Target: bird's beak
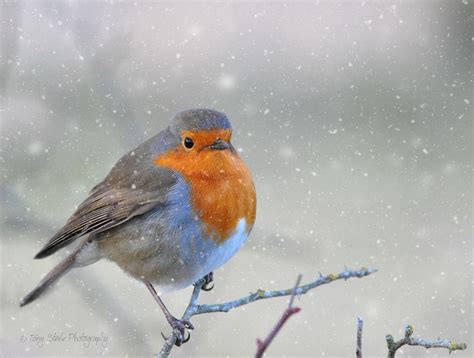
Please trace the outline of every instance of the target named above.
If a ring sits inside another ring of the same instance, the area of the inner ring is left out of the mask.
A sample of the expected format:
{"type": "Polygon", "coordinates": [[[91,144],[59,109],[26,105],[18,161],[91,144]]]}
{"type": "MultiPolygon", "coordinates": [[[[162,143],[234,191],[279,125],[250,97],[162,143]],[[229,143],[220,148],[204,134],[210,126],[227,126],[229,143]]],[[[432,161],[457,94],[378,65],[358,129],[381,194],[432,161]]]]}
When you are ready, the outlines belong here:
{"type": "Polygon", "coordinates": [[[224,140],[218,139],[213,144],[208,147],[215,150],[225,150],[230,148],[230,144],[224,140]]]}

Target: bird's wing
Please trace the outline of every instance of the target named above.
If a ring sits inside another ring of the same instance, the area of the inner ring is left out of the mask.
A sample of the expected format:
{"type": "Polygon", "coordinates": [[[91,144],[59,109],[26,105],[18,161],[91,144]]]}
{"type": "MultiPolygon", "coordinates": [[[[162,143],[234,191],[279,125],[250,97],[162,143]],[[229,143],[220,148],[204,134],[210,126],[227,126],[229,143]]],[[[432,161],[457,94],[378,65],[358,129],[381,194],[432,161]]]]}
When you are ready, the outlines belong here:
{"type": "Polygon", "coordinates": [[[103,182],[93,188],[86,200],[80,205],[61,230],[52,238],[34,258],[43,258],[48,256],[82,236],[88,234],[94,234],[99,233],[121,224],[132,218],[164,205],[168,194],[176,181],[176,177],[171,170],[155,166],[150,159],[148,163],[139,162],[145,158],[135,157],[132,150],[132,159],[130,153],[125,156],[117,163],[103,182]]]}

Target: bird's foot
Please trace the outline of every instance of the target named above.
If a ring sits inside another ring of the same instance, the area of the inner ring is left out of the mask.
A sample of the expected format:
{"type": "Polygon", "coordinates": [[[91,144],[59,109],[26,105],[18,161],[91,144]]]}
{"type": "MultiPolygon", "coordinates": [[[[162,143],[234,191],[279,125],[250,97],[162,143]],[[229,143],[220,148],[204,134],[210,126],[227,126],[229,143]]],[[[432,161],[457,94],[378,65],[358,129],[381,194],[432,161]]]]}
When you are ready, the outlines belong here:
{"type": "MultiPolygon", "coordinates": [[[[193,330],[194,328],[190,321],[186,320],[181,320],[172,316],[168,319],[169,325],[173,328],[173,332],[177,331],[178,333],[175,343],[176,346],[180,346],[184,343],[188,342],[190,338],[190,334],[189,331],[187,337],[185,337],[186,328],[188,330],[193,330]]],[[[170,337],[165,336],[161,332],[162,337],[166,340],[170,337]]]]}
{"type": "Polygon", "coordinates": [[[204,276],[202,280],[204,281],[201,288],[202,290],[207,292],[212,290],[214,288],[213,279],[213,272],[211,272],[204,276]]]}
{"type": "Polygon", "coordinates": [[[205,291],[209,291],[213,289],[214,285],[212,284],[211,286],[211,284],[213,281],[213,272],[210,272],[210,273],[196,281],[194,284],[194,286],[198,286],[202,288],[201,289],[205,291]]]}

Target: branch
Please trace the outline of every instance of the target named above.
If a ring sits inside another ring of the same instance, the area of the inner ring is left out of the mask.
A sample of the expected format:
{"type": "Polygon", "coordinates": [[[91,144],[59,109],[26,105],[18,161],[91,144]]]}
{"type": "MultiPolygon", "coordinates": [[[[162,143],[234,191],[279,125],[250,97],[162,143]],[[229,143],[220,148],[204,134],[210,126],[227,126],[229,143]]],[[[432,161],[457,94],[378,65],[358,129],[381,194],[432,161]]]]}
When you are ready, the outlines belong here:
{"type": "Polygon", "coordinates": [[[358,317],[357,320],[357,343],[356,354],[356,358],[362,358],[362,341],[363,325],[363,321],[361,317],[358,317]]]}
{"type": "MultiPolygon", "coordinates": [[[[266,291],[259,288],[256,292],[242,298],[220,304],[207,305],[196,305],[194,315],[215,312],[227,312],[232,309],[260,300],[265,299],[292,295],[293,291],[293,287],[289,289],[284,290],[266,291]]],[[[378,270],[363,267],[359,270],[348,270],[344,271],[339,274],[330,274],[326,276],[320,275],[318,279],[305,285],[299,287],[296,291],[297,296],[305,294],[309,291],[319,286],[327,284],[337,280],[343,279],[345,280],[356,277],[361,278],[376,272],[378,270]]]]}
{"type": "MultiPolygon", "coordinates": [[[[360,278],[365,277],[378,271],[370,268],[363,267],[359,270],[346,270],[338,274],[331,274],[324,276],[320,273],[319,278],[305,285],[299,287],[295,290],[292,288],[283,290],[269,291],[258,289],[256,292],[244,297],[234,300],[219,304],[198,304],[198,300],[201,288],[205,282],[202,280],[194,286],[190,301],[181,319],[188,320],[193,316],[201,314],[220,312],[227,312],[232,309],[260,300],[285,296],[292,296],[294,292],[297,296],[302,295],[315,288],[342,279],[346,280],[350,278],[360,278]]],[[[164,358],[168,357],[179,334],[178,330],[174,330],[167,339],[158,356],[164,358]]]]}
{"type": "Polygon", "coordinates": [[[405,337],[395,342],[392,335],[387,335],[386,338],[388,350],[388,358],[394,358],[397,350],[405,345],[416,346],[421,346],[427,349],[432,348],[444,348],[448,349],[450,353],[456,350],[465,350],[468,346],[464,343],[459,343],[452,341],[438,339],[436,340],[427,340],[419,338],[413,338],[411,337],[414,331],[413,327],[411,325],[407,325],[405,329],[405,337]]]}
{"type": "Polygon", "coordinates": [[[289,318],[293,315],[299,312],[301,309],[297,307],[293,307],[294,299],[296,295],[296,291],[301,281],[302,275],[300,274],[293,289],[293,293],[292,293],[288,307],[283,314],[279,320],[273,328],[267,338],[263,341],[257,338],[257,347],[256,358],[261,358],[275,337],[289,318]]]}

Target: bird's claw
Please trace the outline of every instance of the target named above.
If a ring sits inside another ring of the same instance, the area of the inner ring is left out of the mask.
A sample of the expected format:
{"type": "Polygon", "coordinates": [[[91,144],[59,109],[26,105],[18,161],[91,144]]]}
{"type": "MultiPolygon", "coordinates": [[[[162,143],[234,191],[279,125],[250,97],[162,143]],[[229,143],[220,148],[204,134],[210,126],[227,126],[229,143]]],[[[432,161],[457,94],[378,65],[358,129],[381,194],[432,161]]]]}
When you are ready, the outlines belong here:
{"type": "MultiPolygon", "coordinates": [[[[185,338],[185,333],[186,329],[188,330],[192,330],[195,328],[194,327],[190,321],[186,320],[181,320],[174,318],[169,322],[174,331],[178,331],[178,334],[176,338],[175,344],[176,346],[180,346],[190,340],[190,334],[191,333],[187,332],[188,334],[185,338]]],[[[169,339],[169,337],[166,337],[161,331],[161,334],[165,341],[169,339]]]]}
{"type": "Polygon", "coordinates": [[[214,288],[214,284],[212,284],[213,280],[213,272],[210,272],[210,273],[203,277],[204,282],[201,288],[202,290],[207,292],[212,290],[214,288]]]}
{"type": "Polygon", "coordinates": [[[208,292],[212,290],[214,288],[214,284],[207,284],[203,285],[201,289],[204,291],[208,292]]]}
{"type": "Polygon", "coordinates": [[[190,340],[190,334],[191,333],[187,332],[188,333],[187,337],[182,340],[182,341],[177,338],[175,343],[176,347],[177,345],[178,347],[187,342],[190,340]]]}

